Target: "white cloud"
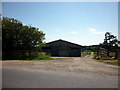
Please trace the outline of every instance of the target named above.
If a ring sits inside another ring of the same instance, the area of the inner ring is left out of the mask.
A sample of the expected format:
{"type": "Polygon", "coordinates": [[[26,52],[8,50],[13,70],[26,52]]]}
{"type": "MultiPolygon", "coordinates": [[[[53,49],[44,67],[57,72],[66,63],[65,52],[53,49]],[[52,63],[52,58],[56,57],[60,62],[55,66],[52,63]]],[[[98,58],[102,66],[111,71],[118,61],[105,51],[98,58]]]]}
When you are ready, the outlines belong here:
{"type": "Polygon", "coordinates": [[[77,34],[79,32],[74,31],[70,32],[73,34],[77,34]]]}
{"type": "Polygon", "coordinates": [[[97,29],[91,28],[90,27],[89,31],[94,34],[100,34],[98,35],[103,34],[107,33],[104,31],[98,31],[97,29]]]}

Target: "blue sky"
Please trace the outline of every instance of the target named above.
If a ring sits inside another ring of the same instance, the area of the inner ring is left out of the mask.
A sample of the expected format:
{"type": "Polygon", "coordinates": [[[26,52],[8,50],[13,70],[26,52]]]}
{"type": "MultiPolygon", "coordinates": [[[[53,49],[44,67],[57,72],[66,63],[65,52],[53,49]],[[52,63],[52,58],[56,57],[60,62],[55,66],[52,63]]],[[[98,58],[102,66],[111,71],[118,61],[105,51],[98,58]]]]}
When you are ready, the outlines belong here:
{"type": "Polygon", "coordinates": [[[82,45],[93,45],[98,44],[103,42],[105,32],[110,32],[115,35],[119,34],[118,33],[118,3],[116,2],[15,2],[3,2],[2,5],[2,12],[3,16],[17,19],[19,20],[26,25],[31,25],[36,27],[43,31],[46,35],[45,38],[46,36],[45,42],[48,42],[59,39],[63,39],[68,41],[82,45]]]}

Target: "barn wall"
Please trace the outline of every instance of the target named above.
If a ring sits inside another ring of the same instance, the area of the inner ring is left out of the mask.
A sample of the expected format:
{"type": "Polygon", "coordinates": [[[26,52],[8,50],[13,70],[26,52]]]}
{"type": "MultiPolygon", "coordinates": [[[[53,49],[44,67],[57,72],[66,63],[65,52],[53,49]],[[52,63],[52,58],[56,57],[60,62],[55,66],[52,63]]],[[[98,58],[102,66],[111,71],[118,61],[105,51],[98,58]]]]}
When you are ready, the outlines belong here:
{"type": "Polygon", "coordinates": [[[81,56],[81,51],[80,53],[81,47],[78,45],[74,44],[63,41],[57,41],[53,42],[46,45],[52,49],[48,50],[51,52],[51,56],[61,56],[70,57],[68,56],[73,57],[75,57],[73,56],[77,57],[81,56]]]}
{"type": "Polygon", "coordinates": [[[75,57],[81,56],[80,52],[81,54],[80,49],[81,48],[70,48],[70,55],[69,56],[73,57],[77,56],[75,57]]]}
{"type": "Polygon", "coordinates": [[[59,54],[58,52],[59,56],[67,56],[65,57],[69,56],[69,48],[67,44],[61,44],[63,45],[59,46],[59,54]]]}
{"type": "Polygon", "coordinates": [[[52,46],[51,49],[51,56],[58,56],[58,46],[52,46]]]}

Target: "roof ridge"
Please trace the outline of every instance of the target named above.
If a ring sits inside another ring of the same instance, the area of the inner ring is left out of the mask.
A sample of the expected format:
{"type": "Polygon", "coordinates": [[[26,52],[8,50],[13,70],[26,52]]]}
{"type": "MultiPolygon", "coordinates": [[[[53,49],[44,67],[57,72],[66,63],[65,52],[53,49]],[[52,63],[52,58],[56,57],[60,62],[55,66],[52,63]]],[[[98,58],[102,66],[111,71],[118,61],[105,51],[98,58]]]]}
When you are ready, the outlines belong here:
{"type": "Polygon", "coordinates": [[[52,43],[58,41],[62,41],[73,44],[80,46],[83,46],[75,43],[73,43],[65,40],[59,39],[57,40],[55,40],[47,43],[47,44],[52,43]]]}

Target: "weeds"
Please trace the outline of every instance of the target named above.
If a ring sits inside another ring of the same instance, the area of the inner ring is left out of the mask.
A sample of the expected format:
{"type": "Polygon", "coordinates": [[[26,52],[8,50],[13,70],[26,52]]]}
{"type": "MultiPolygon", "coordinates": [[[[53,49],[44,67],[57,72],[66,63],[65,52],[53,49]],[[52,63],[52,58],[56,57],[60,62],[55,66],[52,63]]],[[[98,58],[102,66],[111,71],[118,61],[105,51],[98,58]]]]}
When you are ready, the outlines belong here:
{"type": "Polygon", "coordinates": [[[93,59],[94,59],[99,62],[104,62],[102,63],[109,64],[116,65],[120,66],[120,59],[113,59],[101,60],[100,57],[99,59],[97,54],[94,54],[93,59]]]}
{"type": "Polygon", "coordinates": [[[91,52],[83,52],[82,58],[83,57],[91,54],[91,52]]]}

